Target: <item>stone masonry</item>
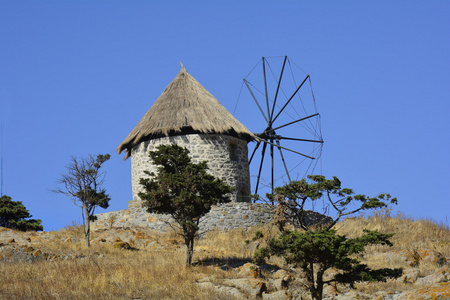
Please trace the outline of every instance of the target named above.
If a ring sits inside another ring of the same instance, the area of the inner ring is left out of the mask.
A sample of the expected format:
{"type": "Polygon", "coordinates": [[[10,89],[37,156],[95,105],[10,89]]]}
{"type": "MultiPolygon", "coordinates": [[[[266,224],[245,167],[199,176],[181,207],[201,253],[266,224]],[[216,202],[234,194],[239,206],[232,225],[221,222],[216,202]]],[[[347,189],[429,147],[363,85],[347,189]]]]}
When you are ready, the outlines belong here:
{"type": "MultiPolygon", "coordinates": [[[[215,206],[213,206],[211,210],[205,217],[200,220],[200,232],[216,229],[227,231],[239,228],[246,229],[258,225],[272,222],[276,207],[275,205],[260,203],[231,202],[215,206]]],[[[130,200],[128,209],[97,214],[97,220],[91,224],[93,229],[126,228],[142,227],[157,231],[164,232],[171,227],[166,223],[171,221],[170,216],[158,214],[148,213],[139,200],[130,200]]],[[[330,221],[329,217],[310,211],[306,213],[306,223],[318,223],[330,221]]]]}
{"type": "Polygon", "coordinates": [[[155,151],[156,147],[162,144],[177,144],[182,147],[186,147],[190,152],[192,162],[196,163],[206,160],[209,168],[208,172],[214,176],[223,180],[231,186],[235,188],[235,192],[231,198],[232,202],[250,202],[250,182],[248,162],[248,150],[246,141],[228,135],[206,134],[189,134],[184,135],[165,137],[142,142],[133,148],[131,154],[132,176],[132,184],[133,200],[140,200],[138,194],[142,189],[139,183],[140,178],[145,177],[144,171],[156,172],[156,167],[152,164],[148,155],[149,151],[155,151]]]}
{"type": "MultiPolygon", "coordinates": [[[[272,221],[275,208],[274,206],[265,204],[254,204],[242,202],[229,202],[231,203],[222,204],[218,206],[213,206],[210,212],[204,218],[200,220],[200,232],[213,229],[220,229],[226,231],[239,228],[248,228],[263,223],[272,221]]],[[[169,228],[167,223],[171,218],[167,215],[149,213],[142,206],[142,202],[137,200],[131,200],[128,209],[124,210],[97,214],[97,220],[91,226],[95,229],[101,229],[113,227],[142,227],[164,232],[169,228]]]]}

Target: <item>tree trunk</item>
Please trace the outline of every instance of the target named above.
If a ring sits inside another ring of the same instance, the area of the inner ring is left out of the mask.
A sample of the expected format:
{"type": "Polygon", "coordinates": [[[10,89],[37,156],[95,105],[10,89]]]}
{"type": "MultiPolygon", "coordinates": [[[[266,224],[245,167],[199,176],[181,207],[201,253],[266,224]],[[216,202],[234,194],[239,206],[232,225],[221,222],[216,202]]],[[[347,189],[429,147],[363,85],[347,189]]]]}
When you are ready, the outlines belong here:
{"type": "Polygon", "coordinates": [[[322,299],[323,295],[323,287],[324,285],[323,280],[323,276],[325,271],[323,267],[321,266],[318,271],[317,273],[316,286],[315,290],[317,295],[317,299],[322,299]]]}
{"type": "Polygon", "coordinates": [[[312,299],[317,300],[322,300],[322,297],[318,291],[314,288],[311,291],[310,289],[312,299]]]}
{"type": "Polygon", "coordinates": [[[86,246],[89,247],[90,247],[90,224],[88,208],[85,204],[84,206],[84,210],[85,226],[85,232],[86,246]]]}
{"type": "Polygon", "coordinates": [[[192,263],[193,249],[194,239],[192,238],[186,238],[185,236],[185,264],[186,266],[190,266],[192,263]]]}
{"type": "Polygon", "coordinates": [[[317,282],[316,282],[315,278],[314,269],[314,265],[313,263],[309,263],[309,265],[303,267],[304,270],[308,281],[309,290],[311,295],[311,298],[315,300],[322,300],[323,279],[322,276],[318,275],[321,279],[317,278],[317,282]],[[315,285],[320,282],[318,281],[322,282],[320,287],[319,284],[315,285]]]}

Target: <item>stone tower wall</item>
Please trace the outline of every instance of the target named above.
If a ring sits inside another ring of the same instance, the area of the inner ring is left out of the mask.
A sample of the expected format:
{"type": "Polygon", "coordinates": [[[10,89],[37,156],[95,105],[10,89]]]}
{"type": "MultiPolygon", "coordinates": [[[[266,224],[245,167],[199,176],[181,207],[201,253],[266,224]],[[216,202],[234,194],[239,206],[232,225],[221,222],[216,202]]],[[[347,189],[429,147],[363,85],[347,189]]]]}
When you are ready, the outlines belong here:
{"type": "Polygon", "coordinates": [[[148,155],[149,151],[155,151],[156,147],[162,144],[177,144],[182,147],[186,147],[190,151],[190,155],[192,162],[197,163],[204,161],[208,162],[208,172],[214,176],[223,180],[236,189],[234,195],[232,195],[232,202],[250,202],[250,179],[248,161],[248,150],[246,141],[233,137],[225,135],[209,134],[189,134],[187,135],[173,136],[150,140],[141,143],[133,148],[131,152],[132,178],[132,184],[133,200],[140,200],[138,194],[142,189],[139,183],[140,178],[145,176],[144,171],[156,172],[155,166],[151,163],[148,155]]]}

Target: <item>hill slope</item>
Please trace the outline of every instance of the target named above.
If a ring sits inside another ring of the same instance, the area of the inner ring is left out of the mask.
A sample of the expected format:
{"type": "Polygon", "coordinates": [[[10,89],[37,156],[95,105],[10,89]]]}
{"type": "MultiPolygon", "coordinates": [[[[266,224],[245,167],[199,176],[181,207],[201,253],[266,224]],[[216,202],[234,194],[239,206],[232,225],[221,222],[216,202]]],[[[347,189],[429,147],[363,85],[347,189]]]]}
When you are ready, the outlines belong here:
{"type": "MultiPolygon", "coordinates": [[[[0,298],[5,299],[222,299],[245,299],[249,298],[278,299],[310,299],[303,287],[304,277],[299,271],[285,265],[281,259],[274,259],[262,265],[252,265],[252,252],[259,246],[258,242],[243,243],[252,238],[257,229],[263,231],[266,237],[276,234],[276,229],[268,227],[228,232],[209,232],[197,241],[194,254],[195,267],[184,268],[184,246],[181,239],[174,233],[163,234],[139,228],[114,228],[93,232],[92,247],[86,250],[81,226],[73,225],[56,232],[20,232],[0,227],[0,298]]],[[[396,232],[392,240],[395,247],[371,246],[361,259],[373,268],[392,267],[404,267],[403,278],[382,283],[357,283],[355,291],[343,286],[327,286],[324,299],[436,299],[450,299],[450,271],[447,261],[450,256],[450,231],[448,226],[427,220],[415,220],[399,215],[391,217],[388,211],[381,211],[367,218],[362,217],[347,219],[337,225],[339,233],[351,236],[361,234],[362,228],[377,229],[383,232],[396,232]]]]}

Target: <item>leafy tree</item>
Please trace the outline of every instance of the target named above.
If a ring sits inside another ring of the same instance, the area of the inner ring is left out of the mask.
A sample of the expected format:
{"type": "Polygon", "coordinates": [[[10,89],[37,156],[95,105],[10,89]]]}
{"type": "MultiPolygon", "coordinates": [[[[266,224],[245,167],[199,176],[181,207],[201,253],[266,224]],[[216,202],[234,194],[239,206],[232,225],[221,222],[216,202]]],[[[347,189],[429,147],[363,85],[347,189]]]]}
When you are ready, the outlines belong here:
{"type": "Polygon", "coordinates": [[[138,195],[143,201],[149,213],[169,214],[181,228],[180,234],[184,237],[185,243],[185,261],[186,265],[191,265],[192,261],[194,243],[194,239],[198,233],[200,219],[210,211],[212,206],[221,203],[225,203],[230,201],[228,194],[232,192],[232,188],[221,180],[207,173],[207,162],[192,163],[187,149],[174,144],[172,145],[161,145],[157,147],[157,150],[149,152],[149,156],[153,162],[157,167],[157,173],[145,171],[149,178],[141,178],[140,183],[143,187],[145,192],[140,192],[138,195]]]}
{"type": "Polygon", "coordinates": [[[64,187],[52,191],[60,193],[71,197],[75,205],[76,205],[82,208],[82,215],[86,242],[86,246],[90,247],[90,221],[95,220],[94,212],[96,207],[98,206],[105,209],[109,206],[110,197],[102,187],[106,173],[100,171],[103,163],[110,159],[110,154],[100,155],[96,157],[89,155],[89,157],[80,159],[73,157],[71,161],[66,167],[66,174],[65,172],[57,182],[64,187]]]}
{"type": "Polygon", "coordinates": [[[342,188],[340,180],[336,177],[330,180],[320,175],[308,176],[312,183],[306,180],[294,181],[282,187],[276,188],[273,195],[268,195],[269,199],[275,199],[278,203],[277,225],[281,232],[280,236],[270,239],[267,246],[259,249],[254,255],[256,262],[261,262],[272,255],[282,256],[286,262],[302,269],[306,275],[309,290],[313,299],[322,299],[324,284],[335,282],[353,285],[355,281],[363,280],[368,281],[384,281],[388,277],[400,277],[403,269],[384,269],[372,270],[351,255],[361,253],[365,251],[364,247],[370,244],[392,245],[389,239],[394,234],[384,234],[377,231],[364,230],[361,237],[349,238],[337,234],[333,227],[341,218],[365,210],[385,207],[389,204],[397,204],[397,199],[387,194],[381,194],[376,197],[369,197],[361,194],[355,195],[352,189],[342,188]],[[321,224],[313,224],[306,219],[306,206],[319,200],[324,199],[324,212],[328,214],[334,212],[334,218],[329,218],[330,222],[321,224]],[[281,211],[284,218],[294,218],[304,231],[288,230],[284,229],[284,222],[279,217],[281,211]],[[340,273],[330,280],[324,281],[323,276],[326,270],[332,268],[340,269],[340,273]]]}
{"type": "Polygon", "coordinates": [[[28,219],[32,217],[26,208],[21,201],[12,201],[11,197],[4,195],[0,197],[0,226],[9,228],[16,229],[23,231],[42,231],[43,227],[40,219],[28,219]]]}

